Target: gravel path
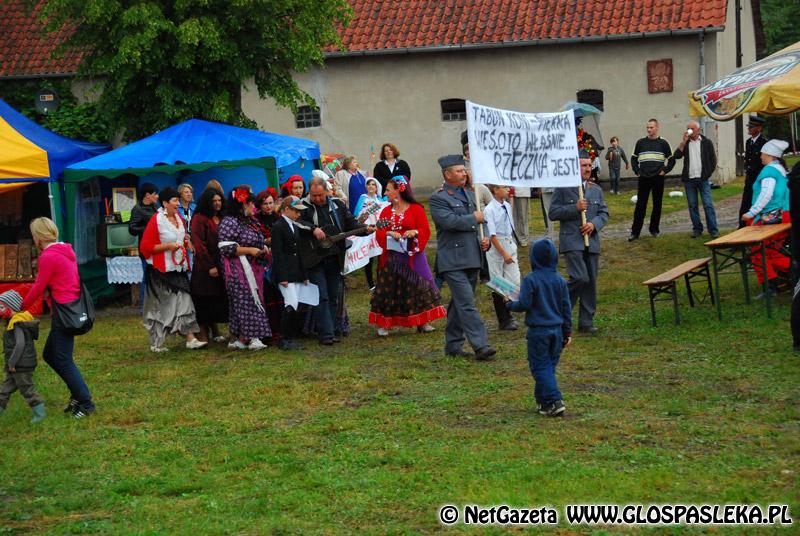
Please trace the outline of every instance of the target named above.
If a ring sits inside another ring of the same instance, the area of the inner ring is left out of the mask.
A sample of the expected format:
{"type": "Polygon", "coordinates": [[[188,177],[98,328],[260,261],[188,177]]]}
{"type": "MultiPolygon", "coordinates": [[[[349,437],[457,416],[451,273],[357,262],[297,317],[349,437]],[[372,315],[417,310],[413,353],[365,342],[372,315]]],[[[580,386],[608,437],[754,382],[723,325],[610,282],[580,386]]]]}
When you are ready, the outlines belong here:
{"type": "MultiPolygon", "coordinates": [[[[738,228],[738,212],[740,201],[740,196],[733,196],[715,203],[715,208],[720,231],[738,228]]],[[[662,216],[659,230],[663,233],[691,233],[691,223],[688,208],[662,216]]],[[[602,238],[626,238],[630,233],[631,221],[614,221],[612,213],[612,223],[606,226],[601,232],[602,238]]],[[[641,235],[647,235],[647,228],[652,203],[650,203],[641,235]]],[[[706,233],[705,225],[705,216],[701,205],[699,209],[705,232],[706,233]]]]}

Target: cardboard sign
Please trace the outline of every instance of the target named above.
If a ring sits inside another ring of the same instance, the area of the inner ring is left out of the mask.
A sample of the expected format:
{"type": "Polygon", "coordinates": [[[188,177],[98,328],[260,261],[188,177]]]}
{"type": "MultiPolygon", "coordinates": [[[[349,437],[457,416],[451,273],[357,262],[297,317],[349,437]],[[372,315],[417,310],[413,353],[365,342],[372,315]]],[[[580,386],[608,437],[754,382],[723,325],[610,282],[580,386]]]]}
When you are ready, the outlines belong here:
{"type": "Polygon", "coordinates": [[[466,101],[471,170],[474,182],[519,187],[578,187],[581,183],[575,123],[573,111],[554,113],[525,113],[493,108],[466,101]]]}

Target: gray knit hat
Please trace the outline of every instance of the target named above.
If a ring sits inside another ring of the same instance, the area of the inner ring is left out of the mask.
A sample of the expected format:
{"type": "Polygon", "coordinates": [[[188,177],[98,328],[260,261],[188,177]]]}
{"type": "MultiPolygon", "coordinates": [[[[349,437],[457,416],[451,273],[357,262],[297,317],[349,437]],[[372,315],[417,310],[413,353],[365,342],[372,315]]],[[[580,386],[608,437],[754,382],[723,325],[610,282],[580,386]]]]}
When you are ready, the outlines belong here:
{"type": "Polygon", "coordinates": [[[17,291],[13,290],[9,290],[0,294],[0,301],[15,313],[21,311],[22,301],[23,301],[21,295],[17,291]]]}

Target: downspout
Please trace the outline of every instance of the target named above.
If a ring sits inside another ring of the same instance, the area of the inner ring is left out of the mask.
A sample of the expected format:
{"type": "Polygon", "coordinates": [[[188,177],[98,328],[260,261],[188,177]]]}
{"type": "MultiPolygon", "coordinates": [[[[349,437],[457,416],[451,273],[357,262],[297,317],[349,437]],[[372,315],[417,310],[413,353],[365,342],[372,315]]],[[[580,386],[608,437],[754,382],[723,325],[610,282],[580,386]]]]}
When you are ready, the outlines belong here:
{"type": "MultiPolygon", "coordinates": [[[[698,87],[703,88],[706,84],[706,74],[705,51],[705,34],[703,33],[698,34],[699,46],[699,83],[698,87]]],[[[701,129],[705,134],[705,129],[707,120],[707,116],[701,116],[699,121],[701,129]]]]}
{"type": "MultiPolygon", "coordinates": [[[[736,170],[736,176],[744,175],[744,163],[743,159],[744,149],[743,118],[741,114],[735,118],[735,138],[736,170]]],[[[741,19],[741,10],[742,12],[741,0],[735,0],[735,32],[736,54],[736,68],[739,69],[742,65],[741,19]]]]}

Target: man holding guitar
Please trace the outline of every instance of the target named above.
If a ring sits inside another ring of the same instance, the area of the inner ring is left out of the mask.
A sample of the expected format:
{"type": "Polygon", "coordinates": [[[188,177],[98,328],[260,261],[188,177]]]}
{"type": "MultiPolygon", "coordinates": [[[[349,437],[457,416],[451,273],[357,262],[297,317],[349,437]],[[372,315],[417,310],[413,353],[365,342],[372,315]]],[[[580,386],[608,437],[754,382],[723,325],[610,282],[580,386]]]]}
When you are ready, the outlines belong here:
{"type": "Polygon", "coordinates": [[[364,235],[375,231],[374,226],[366,226],[358,222],[341,200],[327,197],[324,179],[314,178],[310,182],[308,199],[303,203],[306,208],[301,216],[300,223],[310,228],[313,238],[310,242],[308,250],[303,254],[304,264],[307,268],[310,281],[319,288],[319,303],[314,312],[318,339],[321,345],[330,345],[340,340],[334,336],[334,322],[338,305],[339,288],[342,283],[341,273],[346,249],[343,240],[330,240],[337,235],[359,230],[364,235]]]}

